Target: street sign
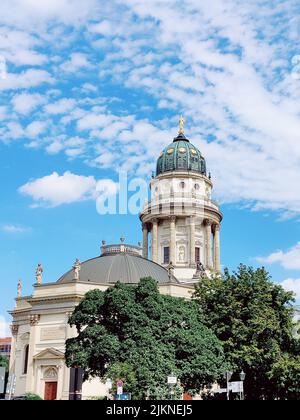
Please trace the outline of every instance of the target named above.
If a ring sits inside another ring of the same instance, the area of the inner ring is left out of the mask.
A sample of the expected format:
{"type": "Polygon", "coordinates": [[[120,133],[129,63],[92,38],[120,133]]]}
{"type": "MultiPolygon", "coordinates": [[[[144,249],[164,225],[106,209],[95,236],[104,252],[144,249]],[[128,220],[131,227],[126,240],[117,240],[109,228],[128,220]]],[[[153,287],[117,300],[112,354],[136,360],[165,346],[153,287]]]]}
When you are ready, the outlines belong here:
{"type": "Polygon", "coordinates": [[[232,381],[234,382],[229,382],[229,390],[230,390],[234,393],[242,393],[243,391],[243,381],[232,381]]]}
{"type": "Polygon", "coordinates": [[[213,392],[216,393],[226,393],[227,391],[227,389],[225,388],[221,388],[217,389],[214,389],[213,392]]]}
{"type": "Polygon", "coordinates": [[[168,382],[166,382],[170,385],[176,385],[177,383],[177,377],[175,376],[168,376],[168,382]]]}

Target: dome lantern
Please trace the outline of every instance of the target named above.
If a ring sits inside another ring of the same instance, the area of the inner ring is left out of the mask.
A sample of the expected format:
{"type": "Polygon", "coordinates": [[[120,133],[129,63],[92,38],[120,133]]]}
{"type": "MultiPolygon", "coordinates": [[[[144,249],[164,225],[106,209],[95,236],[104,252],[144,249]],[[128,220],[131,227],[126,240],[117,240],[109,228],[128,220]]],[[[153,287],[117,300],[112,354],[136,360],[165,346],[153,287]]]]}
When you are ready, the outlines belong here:
{"type": "Polygon", "coordinates": [[[173,139],[173,143],[169,144],[161,153],[157,161],[156,172],[156,176],[169,171],[189,171],[199,173],[206,176],[206,163],[204,158],[198,148],[191,143],[184,134],[184,119],[181,115],[179,122],[179,134],[173,139]]]}

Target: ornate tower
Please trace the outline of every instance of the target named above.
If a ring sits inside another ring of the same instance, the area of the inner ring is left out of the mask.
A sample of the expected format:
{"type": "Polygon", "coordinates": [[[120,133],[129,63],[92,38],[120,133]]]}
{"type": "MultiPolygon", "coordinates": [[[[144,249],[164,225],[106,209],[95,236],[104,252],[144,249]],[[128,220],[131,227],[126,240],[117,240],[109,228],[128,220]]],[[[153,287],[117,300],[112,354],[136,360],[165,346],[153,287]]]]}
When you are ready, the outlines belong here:
{"type": "Polygon", "coordinates": [[[157,161],[156,176],[150,181],[151,199],[145,206],[140,216],[143,230],[143,256],[148,259],[149,246],[148,237],[151,233],[151,253],[153,261],[166,267],[171,263],[174,268],[174,275],[181,281],[195,281],[199,272],[199,267],[204,268],[208,275],[212,272],[220,272],[220,226],[222,215],[217,204],[211,198],[213,185],[206,172],[206,162],[201,153],[184,135],[184,121],[181,117],[179,122],[180,126],[178,136],[161,153],[157,161]]]}

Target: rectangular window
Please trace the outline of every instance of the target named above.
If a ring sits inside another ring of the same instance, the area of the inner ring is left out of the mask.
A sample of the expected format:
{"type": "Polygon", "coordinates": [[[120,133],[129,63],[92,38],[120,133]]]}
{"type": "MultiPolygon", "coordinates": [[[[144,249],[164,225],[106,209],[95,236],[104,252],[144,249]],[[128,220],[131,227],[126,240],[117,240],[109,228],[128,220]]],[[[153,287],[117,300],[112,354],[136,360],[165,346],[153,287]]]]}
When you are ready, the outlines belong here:
{"type": "Polygon", "coordinates": [[[201,248],[197,247],[195,249],[195,261],[196,263],[200,262],[200,249],[201,248]]]}
{"type": "Polygon", "coordinates": [[[169,247],[164,247],[164,254],[163,263],[165,264],[169,264],[170,260],[169,262],[170,255],[168,254],[170,254],[169,247]]]}

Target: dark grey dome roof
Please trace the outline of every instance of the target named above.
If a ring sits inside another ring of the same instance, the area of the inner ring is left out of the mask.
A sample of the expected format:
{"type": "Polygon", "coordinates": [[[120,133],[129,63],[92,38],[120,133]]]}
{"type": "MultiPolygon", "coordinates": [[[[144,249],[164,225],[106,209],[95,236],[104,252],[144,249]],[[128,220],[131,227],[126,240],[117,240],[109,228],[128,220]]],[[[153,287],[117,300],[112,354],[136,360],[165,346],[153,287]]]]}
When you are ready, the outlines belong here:
{"type": "MultiPolygon", "coordinates": [[[[113,284],[117,282],[137,284],[141,278],[150,276],[162,284],[171,282],[170,281],[178,283],[178,281],[175,277],[169,278],[168,271],[160,265],[138,255],[133,255],[129,253],[123,252],[114,254],[100,256],[86,261],[82,263],[79,278],[79,282],[87,282],[103,284],[113,284]]],[[[70,270],[59,279],[57,283],[65,283],[74,281],[74,271],[70,270]]]]}
{"type": "Polygon", "coordinates": [[[188,171],[197,172],[201,174],[206,175],[206,163],[204,158],[198,148],[191,144],[189,140],[185,136],[182,132],[175,138],[172,143],[165,148],[161,153],[157,161],[156,176],[169,171],[188,171]]]}

